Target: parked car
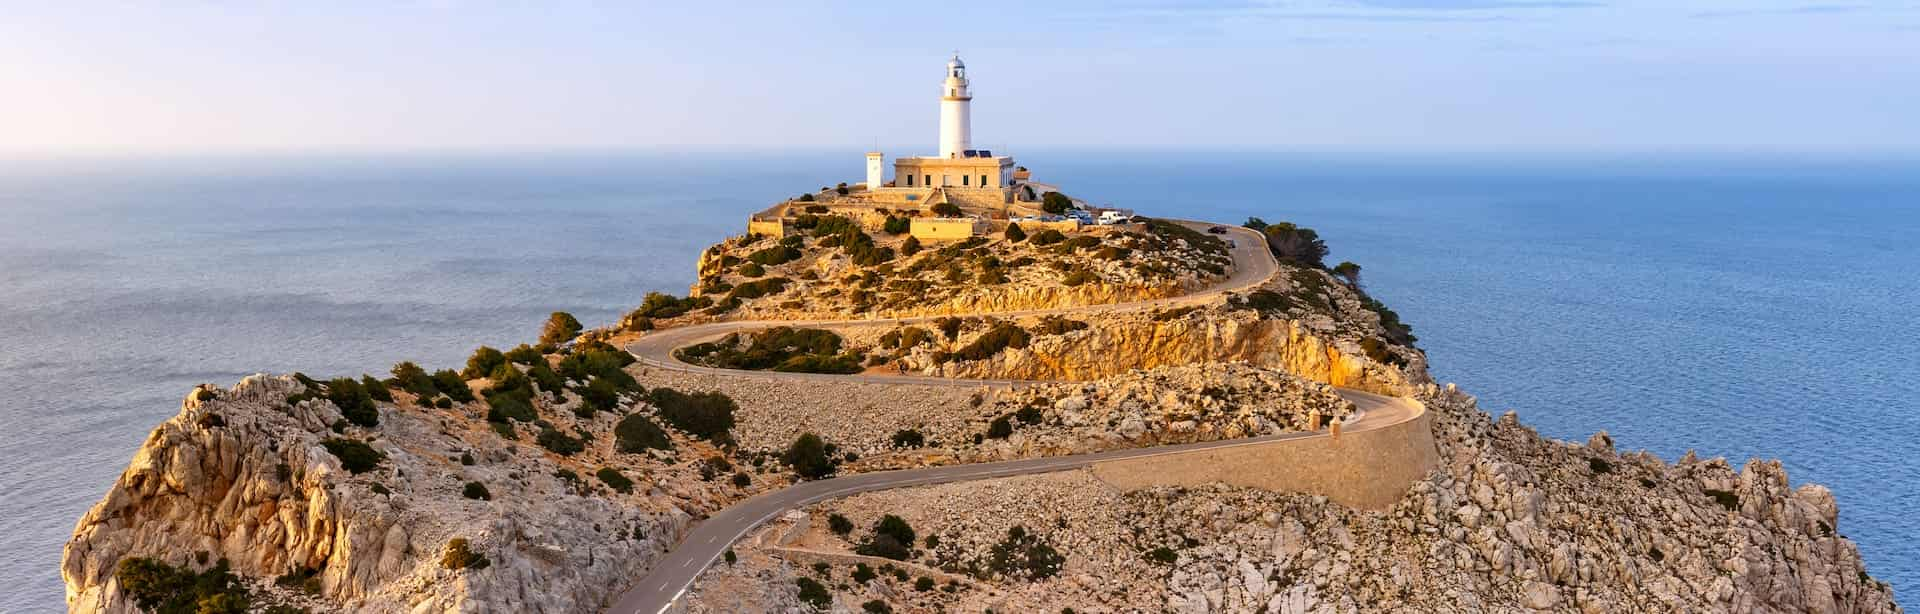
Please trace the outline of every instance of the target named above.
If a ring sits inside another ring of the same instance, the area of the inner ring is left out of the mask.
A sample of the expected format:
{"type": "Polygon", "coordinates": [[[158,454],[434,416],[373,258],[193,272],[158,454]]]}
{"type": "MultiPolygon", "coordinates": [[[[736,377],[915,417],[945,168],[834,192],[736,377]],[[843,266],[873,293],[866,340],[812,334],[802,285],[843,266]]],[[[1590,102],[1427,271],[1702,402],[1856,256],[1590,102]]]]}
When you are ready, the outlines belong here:
{"type": "Polygon", "coordinates": [[[1214,226],[1207,229],[1207,233],[1218,234],[1227,234],[1227,229],[1222,226],[1214,226]]]}

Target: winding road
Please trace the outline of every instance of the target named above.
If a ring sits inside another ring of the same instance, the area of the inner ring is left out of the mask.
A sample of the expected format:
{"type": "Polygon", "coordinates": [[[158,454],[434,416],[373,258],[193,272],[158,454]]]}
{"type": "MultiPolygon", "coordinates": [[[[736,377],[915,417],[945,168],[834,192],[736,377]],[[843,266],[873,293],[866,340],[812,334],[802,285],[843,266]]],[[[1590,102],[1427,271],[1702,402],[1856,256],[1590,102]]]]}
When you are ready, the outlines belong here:
{"type": "MultiPolygon", "coordinates": [[[[697,524],[639,583],[629,588],[605,611],[616,614],[657,614],[665,612],[683,595],[700,573],[748,531],[787,511],[825,500],[870,491],[1085,468],[1101,462],[1327,437],[1326,431],[1286,433],[1262,437],[1116,450],[1086,454],[866,473],[801,483],[745,499],[716,512],[697,524]]],[[[1028,381],[943,378],[908,375],[863,374],[849,375],[738,371],[696,366],[676,360],[671,353],[680,347],[716,339],[730,333],[779,326],[835,327],[932,321],[942,315],[893,319],[721,322],[656,331],[628,344],[625,348],[650,368],[793,381],[844,381],[853,377],[864,383],[1007,387],[1040,383],[1028,381]]],[[[1230,276],[1201,292],[1147,301],[1091,306],[992,313],[1001,317],[1075,313],[1080,314],[1204,304],[1224,293],[1243,291],[1265,282],[1279,270],[1261,235],[1245,228],[1229,227],[1236,240],[1232,250],[1235,266],[1230,276]]],[[[1421,413],[1418,405],[1407,400],[1341,388],[1337,392],[1360,410],[1341,424],[1343,433],[1362,432],[1405,422],[1421,413]]],[[[1182,224],[1203,232],[1215,224],[1182,220],[1182,224]]]]}

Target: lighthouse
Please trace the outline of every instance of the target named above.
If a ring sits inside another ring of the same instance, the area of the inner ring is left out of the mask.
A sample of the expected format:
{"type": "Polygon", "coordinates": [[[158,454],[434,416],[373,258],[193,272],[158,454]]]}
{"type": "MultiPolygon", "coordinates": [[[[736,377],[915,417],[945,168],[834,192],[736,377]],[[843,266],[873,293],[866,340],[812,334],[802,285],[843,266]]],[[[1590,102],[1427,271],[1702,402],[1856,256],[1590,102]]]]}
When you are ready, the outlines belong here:
{"type": "Polygon", "coordinates": [[[970,94],[965,65],[956,53],[947,64],[942,90],[940,124],[939,156],[945,158],[958,158],[971,149],[970,118],[970,94]]]}

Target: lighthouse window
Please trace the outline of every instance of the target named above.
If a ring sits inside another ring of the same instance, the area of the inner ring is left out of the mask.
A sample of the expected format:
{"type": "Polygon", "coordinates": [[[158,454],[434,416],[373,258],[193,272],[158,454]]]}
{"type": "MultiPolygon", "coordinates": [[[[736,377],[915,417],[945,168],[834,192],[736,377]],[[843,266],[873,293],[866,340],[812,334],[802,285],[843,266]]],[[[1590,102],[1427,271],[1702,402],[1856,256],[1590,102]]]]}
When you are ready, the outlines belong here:
{"type": "Polygon", "coordinates": [[[949,96],[956,96],[957,94],[956,95],[957,90],[949,88],[949,96]]]}

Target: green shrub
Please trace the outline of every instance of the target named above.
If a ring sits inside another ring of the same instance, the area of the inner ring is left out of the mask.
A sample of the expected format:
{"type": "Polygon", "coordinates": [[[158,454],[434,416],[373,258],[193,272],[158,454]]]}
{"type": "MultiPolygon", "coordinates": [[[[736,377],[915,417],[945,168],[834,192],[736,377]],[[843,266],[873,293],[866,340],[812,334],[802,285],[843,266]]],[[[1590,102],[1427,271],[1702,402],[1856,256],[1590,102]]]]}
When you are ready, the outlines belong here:
{"type": "Polygon", "coordinates": [[[556,346],[572,340],[578,336],[583,329],[582,325],[575,317],[568,313],[556,311],[552,313],[543,327],[539,340],[541,345],[550,346],[556,346]]]}
{"type": "Polygon", "coordinates": [[[1589,467],[1592,472],[1598,474],[1612,473],[1612,465],[1608,461],[1598,458],[1589,458],[1589,467]]]}
{"type": "Polygon", "coordinates": [[[1147,553],[1145,557],[1148,561],[1165,566],[1170,566],[1175,564],[1178,559],[1178,553],[1169,547],[1163,546],[1155,548],[1147,553]]]}
{"type": "Polygon", "coordinates": [[[325,395],[327,399],[338,407],[346,420],[355,425],[370,428],[377,426],[379,421],[379,413],[372,397],[365,389],[359,381],[349,377],[332,379],[324,385],[325,395]]]}
{"type": "Polygon", "coordinates": [[[542,447],[561,456],[570,456],[585,450],[584,442],[577,438],[568,435],[551,427],[544,427],[536,438],[536,442],[542,447]]]}
{"type": "Polygon", "coordinates": [[[1011,323],[1000,322],[977,338],[971,343],[954,352],[953,358],[960,360],[982,360],[993,356],[1008,348],[1019,349],[1027,347],[1031,336],[1023,329],[1011,323]]]}
{"type": "Polygon", "coordinates": [[[1132,251],[1126,248],[1115,246],[1104,246],[1094,253],[1095,258],[1103,260],[1121,260],[1127,258],[1132,251]]]}
{"type": "Polygon", "coordinates": [[[134,604],[152,614],[245,614],[251,605],[250,593],[240,578],[231,573],[228,562],[223,558],[205,572],[196,573],[187,567],[176,568],[160,560],[148,558],[126,558],[119,562],[114,574],[120,589],[134,604]]]}
{"type": "Polygon", "coordinates": [[[826,449],[826,443],[817,435],[809,432],[801,434],[781,456],[781,462],[794,470],[797,475],[807,479],[816,479],[830,475],[835,471],[835,467],[826,449]]]}
{"type": "Polygon", "coordinates": [[[777,244],[771,247],[756,251],[748,255],[747,260],[752,263],[764,266],[776,266],[792,261],[802,256],[802,252],[794,247],[783,244],[777,244]]]}
{"type": "Polygon", "coordinates": [[[849,535],[854,528],[853,523],[843,515],[836,513],[831,513],[828,517],[828,526],[833,533],[843,536],[849,535]]]}
{"type": "Polygon", "coordinates": [[[1003,237],[1009,242],[1016,243],[1023,241],[1027,238],[1027,235],[1021,227],[1016,223],[1010,223],[1003,233],[1003,237]]]}
{"type": "Polygon", "coordinates": [[[1265,226],[1261,229],[1270,250],[1274,256],[1284,262],[1290,262],[1296,265],[1314,268],[1324,268],[1323,260],[1329,251],[1323,240],[1319,238],[1314,230],[1297,226],[1289,221],[1265,226]]]}
{"type": "Polygon", "coordinates": [[[463,488],[463,497],[476,500],[491,500],[491,494],[484,484],[477,481],[468,481],[463,488]]]}
{"type": "Polygon", "coordinates": [[[465,368],[461,372],[461,376],[465,379],[478,379],[487,377],[500,366],[508,362],[507,357],[497,349],[487,346],[478,347],[467,361],[465,368]]]}
{"type": "Polygon", "coordinates": [[[1021,423],[1031,425],[1040,423],[1044,417],[1043,409],[1036,405],[1027,405],[1016,411],[1014,415],[1021,423]]]}
{"type": "Polygon", "coordinates": [[[417,396],[420,400],[424,401],[440,394],[433,377],[415,363],[408,361],[398,363],[392,368],[391,373],[397,386],[404,390],[417,396]]]}
{"type": "Polygon", "coordinates": [[[616,449],[622,453],[641,453],[648,449],[670,450],[672,446],[670,439],[662,429],[646,416],[638,413],[625,416],[615,427],[616,449]]]}
{"type": "Polygon", "coordinates": [[[1092,273],[1083,269],[1076,269],[1062,279],[1062,284],[1070,287],[1082,285],[1089,282],[1097,281],[1097,277],[1092,273]]]}
{"type": "Polygon", "coordinates": [[[823,611],[831,607],[832,599],[831,595],[823,585],[811,578],[805,577],[800,577],[795,580],[798,590],[798,598],[816,610],[823,611]]]}
{"type": "Polygon", "coordinates": [[[729,431],[735,423],[734,413],[737,409],[735,402],[723,393],[712,391],[687,394],[667,388],[655,388],[650,395],[650,399],[662,419],[675,428],[694,436],[712,441],[726,441],[729,431]]]}
{"type": "Polygon", "coordinates": [[[987,432],[986,437],[994,439],[1003,439],[1011,436],[1013,429],[1009,415],[1001,415],[991,421],[987,432]]]}
{"type": "Polygon", "coordinates": [[[705,296],[697,297],[679,298],[672,295],[656,292],[650,292],[644,296],[641,306],[629,314],[628,318],[666,319],[681,316],[693,310],[712,306],[713,300],[705,296]]]}
{"type": "Polygon", "coordinates": [[[321,442],[323,447],[341,461],[343,467],[353,474],[358,474],[373,470],[385,459],[384,454],[362,441],[342,438],[327,438],[321,442]]]}
{"type": "MultiPolygon", "coordinates": [[[[383,402],[393,402],[393,398],[391,392],[385,384],[369,375],[363,375],[360,381],[361,386],[373,400],[383,402]]],[[[202,392],[206,392],[203,388],[202,392]]]]}
{"type": "Polygon", "coordinates": [[[943,202],[933,206],[931,210],[936,216],[950,218],[964,215],[963,210],[955,204],[950,202],[943,202]]]}
{"type": "Polygon", "coordinates": [[[436,388],[457,403],[466,403],[475,400],[474,394],[457,372],[450,369],[442,369],[433,373],[432,377],[436,388]]]}
{"type": "Polygon", "coordinates": [[[603,467],[596,472],[596,477],[612,489],[622,494],[631,493],[634,483],[619,471],[610,467],[603,467]]]}
{"type": "Polygon", "coordinates": [[[1042,194],[1042,208],[1045,212],[1057,215],[1062,214],[1073,208],[1072,200],[1065,195],[1055,191],[1049,191],[1042,194]]]}
{"type": "Polygon", "coordinates": [[[944,317],[935,321],[935,325],[942,333],[945,338],[950,342],[956,340],[959,332],[964,324],[964,320],[956,317],[944,317]]]}
{"type": "Polygon", "coordinates": [[[751,476],[744,472],[738,472],[733,475],[731,480],[733,485],[740,488],[746,488],[750,486],[752,482],[751,476]]]}
{"type": "Polygon", "coordinates": [[[865,602],[862,607],[863,611],[869,614],[892,614],[892,610],[888,604],[881,600],[876,599],[865,602]]]}
{"type": "Polygon", "coordinates": [[[1066,240],[1066,236],[1057,229],[1044,229],[1030,236],[1030,242],[1035,245],[1044,246],[1055,244],[1066,240]]]}
{"type": "Polygon", "coordinates": [[[1060,253],[1067,253],[1089,249],[1100,246],[1101,242],[1099,237],[1088,235],[1078,235],[1060,244],[1060,247],[1056,248],[1060,253]]]}
{"type": "Polygon", "coordinates": [[[742,284],[733,288],[728,295],[728,300],[749,299],[755,299],[782,292],[790,281],[786,278],[780,277],[769,277],[742,284]]]}
{"type": "Polygon", "coordinates": [[[589,380],[587,385],[578,392],[582,398],[582,407],[591,412],[606,411],[613,411],[619,407],[621,390],[615,383],[599,376],[592,376],[589,380]]]}
{"type": "Polygon", "coordinates": [[[864,563],[857,563],[851,577],[856,583],[864,584],[874,579],[877,575],[870,566],[864,563]]]}
{"type": "MultiPolygon", "coordinates": [[[[504,358],[509,362],[526,365],[545,364],[544,357],[538,349],[523,343],[504,354],[504,358]]],[[[487,372],[491,372],[491,368],[487,372]]]]}
{"type": "MultiPolygon", "coordinates": [[[[532,402],[530,385],[519,385],[500,390],[490,390],[485,395],[489,408],[487,420],[491,422],[503,423],[509,420],[530,422],[538,418],[537,412],[532,402]]],[[[524,381],[524,375],[518,379],[524,381]]]]}
{"type": "Polygon", "coordinates": [[[928,592],[935,588],[935,581],[929,577],[922,576],[916,579],[913,586],[916,591],[921,592],[928,592]]]}
{"type": "Polygon", "coordinates": [[[1035,535],[1029,534],[1021,525],[1010,528],[1006,538],[991,547],[988,559],[988,569],[999,575],[1010,577],[1022,576],[1030,580],[1044,579],[1056,575],[1064,564],[1065,558],[1055,549],[1035,535]]]}
{"type": "Polygon", "coordinates": [[[910,236],[902,242],[900,252],[904,256],[911,256],[918,253],[922,248],[921,242],[915,237],[910,236]]]}
{"type": "Polygon", "coordinates": [[[911,224],[911,218],[888,216],[883,225],[883,231],[889,234],[896,235],[906,234],[910,232],[911,224]]]}
{"type": "Polygon", "coordinates": [[[450,540],[447,545],[441,563],[443,568],[453,570],[471,569],[476,570],[484,569],[490,566],[490,561],[485,555],[472,550],[468,539],[457,537],[450,540]]]}
{"type": "Polygon", "coordinates": [[[756,278],[765,275],[766,271],[763,266],[755,263],[748,263],[740,267],[738,271],[740,275],[751,278],[756,278]]]}
{"type": "Polygon", "coordinates": [[[897,430],[892,436],[891,443],[896,448],[918,448],[925,445],[925,439],[923,434],[916,430],[909,429],[897,430]]]}

